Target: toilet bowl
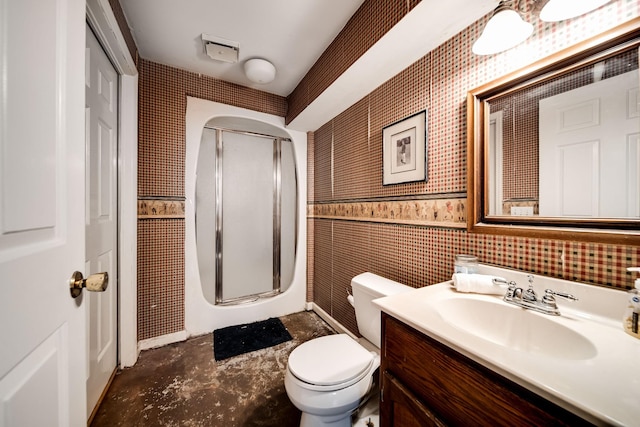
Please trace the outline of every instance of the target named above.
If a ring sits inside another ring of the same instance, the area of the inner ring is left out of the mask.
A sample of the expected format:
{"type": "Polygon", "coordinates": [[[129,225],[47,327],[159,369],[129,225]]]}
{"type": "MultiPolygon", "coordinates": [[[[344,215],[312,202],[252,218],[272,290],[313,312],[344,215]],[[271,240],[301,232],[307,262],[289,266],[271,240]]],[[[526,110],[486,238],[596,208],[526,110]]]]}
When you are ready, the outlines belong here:
{"type": "Polygon", "coordinates": [[[301,426],[351,426],[350,416],[353,411],[358,408],[362,399],[372,387],[372,374],[380,365],[379,355],[367,350],[346,334],[340,334],[317,338],[301,345],[291,353],[285,375],[285,388],[290,399],[295,406],[302,411],[301,426]]]}
{"type": "Polygon", "coordinates": [[[380,365],[380,310],[372,303],[373,299],[406,291],[412,288],[370,273],[364,273],[352,278],[353,300],[359,332],[370,342],[367,346],[375,350],[368,350],[360,343],[346,334],[329,335],[305,342],[292,351],[289,357],[285,377],[285,389],[292,403],[302,412],[300,427],[351,427],[351,415],[366,399],[374,384],[373,375],[380,365]]]}

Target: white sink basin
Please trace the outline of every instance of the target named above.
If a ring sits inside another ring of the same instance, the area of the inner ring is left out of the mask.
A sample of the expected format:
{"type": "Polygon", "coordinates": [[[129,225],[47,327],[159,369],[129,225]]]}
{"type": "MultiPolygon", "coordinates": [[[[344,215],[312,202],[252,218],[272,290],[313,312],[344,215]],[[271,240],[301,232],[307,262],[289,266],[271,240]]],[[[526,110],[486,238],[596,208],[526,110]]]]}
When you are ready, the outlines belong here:
{"type": "MultiPolygon", "coordinates": [[[[504,302],[501,295],[488,295],[461,293],[454,290],[450,281],[383,298],[374,301],[383,311],[511,380],[598,425],[640,426],[640,371],[637,367],[640,356],[640,341],[624,333],[621,322],[626,303],[626,292],[535,275],[534,289],[541,296],[546,288],[575,295],[580,300],[575,303],[557,299],[561,316],[551,316],[529,310],[504,302]]],[[[516,281],[519,286],[527,286],[527,273],[481,265],[479,273],[493,275],[516,281]]]]}
{"type": "Polygon", "coordinates": [[[435,308],[438,314],[447,322],[461,330],[491,342],[514,350],[546,355],[550,357],[576,360],[593,358],[597,353],[596,347],[589,339],[573,330],[550,319],[548,315],[542,314],[512,305],[506,305],[500,301],[472,299],[464,296],[455,295],[455,297],[442,300],[435,308]]]}

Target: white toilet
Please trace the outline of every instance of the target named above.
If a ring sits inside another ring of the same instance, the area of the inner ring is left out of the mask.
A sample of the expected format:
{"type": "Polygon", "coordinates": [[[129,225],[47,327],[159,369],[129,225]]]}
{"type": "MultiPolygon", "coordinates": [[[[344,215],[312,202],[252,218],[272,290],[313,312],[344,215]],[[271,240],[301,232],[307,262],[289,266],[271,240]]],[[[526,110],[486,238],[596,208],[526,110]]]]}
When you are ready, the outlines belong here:
{"type": "Polygon", "coordinates": [[[353,278],[351,282],[358,330],[365,340],[357,341],[345,334],[341,334],[325,336],[305,342],[292,351],[289,357],[285,378],[285,386],[289,399],[302,413],[300,427],[351,427],[351,415],[360,405],[373,385],[373,374],[380,365],[381,326],[380,319],[380,310],[372,303],[374,299],[411,290],[412,288],[370,273],[363,273],[353,278]]]}

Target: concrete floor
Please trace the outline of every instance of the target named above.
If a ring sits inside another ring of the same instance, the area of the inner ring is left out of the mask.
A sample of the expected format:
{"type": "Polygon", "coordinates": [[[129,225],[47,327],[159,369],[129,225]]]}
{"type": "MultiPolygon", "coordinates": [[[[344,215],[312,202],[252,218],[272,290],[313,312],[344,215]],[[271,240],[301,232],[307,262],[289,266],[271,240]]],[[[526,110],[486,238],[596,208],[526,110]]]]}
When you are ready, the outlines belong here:
{"type": "Polygon", "coordinates": [[[136,426],[262,426],[295,427],[299,426],[300,412],[290,403],[284,388],[284,372],[289,354],[299,344],[313,338],[335,333],[328,325],[313,312],[302,312],[282,317],[282,321],[293,339],[273,347],[241,355],[217,362],[213,359],[212,334],[191,338],[186,341],[142,352],[135,366],[118,372],[91,424],[95,427],[136,426]]]}

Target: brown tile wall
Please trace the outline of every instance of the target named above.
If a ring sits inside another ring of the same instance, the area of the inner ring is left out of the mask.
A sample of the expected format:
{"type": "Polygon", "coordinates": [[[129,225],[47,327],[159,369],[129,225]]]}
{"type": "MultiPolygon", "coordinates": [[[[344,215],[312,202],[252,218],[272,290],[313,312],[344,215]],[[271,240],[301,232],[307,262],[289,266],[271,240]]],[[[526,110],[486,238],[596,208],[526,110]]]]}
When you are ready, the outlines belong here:
{"type": "MultiPolygon", "coordinates": [[[[455,200],[466,190],[466,122],[465,99],[467,90],[560,49],[581,37],[587,27],[594,31],[637,16],[639,6],[635,0],[619,0],[605,7],[607,13],[601,20],[571,20],[581,26],[577,32],[574,25],[536,23],[536,40],[540,42],[534,55],[519,49],[489,58],[474,57],[468,52],[487,19],[482,19],[417,62],[309,136],[310,169],[308,178],[311,185],[308,231],[310,298],[353,330],[352,310],[344,300],[349,278],[362,271],[369,270],[417,287],[441,281],[448,277],[455,252],[476,253],[482,261],[610,286],[622,287],[631,283],[622,269],[639,262],[640,255],[637,247],[553,241],[496,236],[469,235],[462,229],[374,222],[364,219],[314,217],[314,203],[348,203],[360,198],[370,199],[385,208],[405,199],[436,198],[455,200]],[[378,147],[384,126],[423,109],[429,109],[429,178],[427,182],[382,187],[382,155],[378,147]]],[[[367,0],[288,99],[140,59],[139,140],[139,196],[141,200],[184,202],[184,156],[185,152],[184,119],[187,95],[286,117],[288,123],[365,51],[420,1],[367,0]]],[[[179,218],[140,218],[139,223],[138,273],[139,299],[138,339],[142,340],[182,330],[184,321],[184,220],[179,218]]]]}
{"type": "Polygon", "coordinates": [[[314,255],[313,262],[313,301],[325,310],[329,314],[333,316],[333,259],[333,222],[329,221],[315,221],[313,225],[313,251],[314,255]]]}
{"type": "MultiPolygon", "coordinates": [[[[313,279],[315,271],[314,264],[315,255],[314,244],[314,238],[307,238],[307,268],[306,281],[307,285],[306,292],[306,301],[310,302],[314,300],[313,287],[310,285],[313,283],[313,279]]],[[[307,236],[313,236],[315,231],[314,221],[310,219],[306,220],[307,228],[307,236]]]]}
{"type": "Polygon", "coordinates": [[[138,340],[150,338],[184,330],[184,219],[148,219],[138,221],[138,242],[137,261],[138,267],[137,292],[138,340]]]}
{"type": "Polygon", "coordinates": [[[312,67],[308,73],[289,96],[288,101],[290,107],[286,117],[286,123],[289,123],[328,87],[350,66],[365,52],[421,1],[419,0],[366,0],[347,23],[338,35],[312,67]]]}
{"type": "MultiPolygon", "coordinates": [[[[352,277],[364,271],[370,271],[414,287],[419,287],[448,280],[451,276],[455,253],[476,254],[482,262],[614,288],[628,288],[632,282],[626,267],[640,265],[640,247],[475,234],[471,234],[448,223],[443,226],[419,218],[416,222],[404,222],[402,214],[426,198],[425,207],[440,202],[440,214],[451,215],[463,221],[466,216],[466,95],[467,91],[585,38],[640,15],[640,4],[634,0],[619,0],[583,17],[555,24],[542,23],[530,12],[525,18],[535,26],[534,35],[523,45],[499,55],[480,57],[471,54],[471,45],[479,35],[488,17],[481,19],[379,87],[317,130],[314,135],[313,164],[314,192],[308,210],[310,227],[308,237],[314,250],[312,279],[314,302],[355,333],[353,310],[346,302],[346,290],[352,277]],[[428,182],[382,186],[382,127],[426,109],[428,113],[428,182]],[[384,214],[385,221],[376,221],[376,214],[366,212],[371,206],[384,214]]],[[[334,56],[334,62],[342,63],[347,54],[334,56]]],[[[295,90],[289,100],[297,97],[295,90]]]]}
{"type": "MultiPolygon", "coordinates": [[[[314,179],[314,172],[315,168],[314,163],[314,152],[315,142],[313,132],[308,132],[307,137],[307,201],[310,201],[314,199],[315,190],[314,179]]],[[[306,301],[313,301],[313,289],[311,285],[313,281],[314,268],[313,261],[315,257],[314,252],[313,239],[307,238],[307,286],[306,301]]],[[[312,220],[307,220],[307,236],[313,236],[314,232],[314,224],[312,220]]]]}
{"type": "Polygon", "coordinates": [[[333,124],[329,122],[314,133],[314,145],[313,149],[314,161],[313,175],[314,189],[313,193],[316,201],[319,201],[331,199],[333,194],[332,185],[332,166],[333,124]]]}
{"type": "Polygon", "coordinates": [[[138,243],[138,341],[184,330],[184,195],[185,129],[186,97],[191,96],[285,117],[286,111],[286,98],[274,95],[140,59],[139,64],[139,114],[138,193],[139,200],[138,243]]]}
{"type": "MultiPolygon", "coordinates": [[[[382,186],[382,152],[380,148],[382,139],[383,127],[396,122],[425,109],[431,93],[428,80],[429,66],[429,55],[427,55],[373,91],[369,97],[370,125],[370,139],[368,143],[370,148],[367,180],[370,184],[370,195],[376,197],[402,196],[412,194],[421,194],[435,192],[442,192],[433,187],[435,182],[431,171],[429,182],[416,182],[400,185],[394,185],[382,186]]],[[[429,156],[436,155],[429,146],[429,156]]]]}
{"type": "Polygon", "coordinates": [[[344,199],[365,197],[371,192],[368,178],[369,174],[370,162],[367,161],[371,154],[368,144],[368,125],[369,114],[368,97],[364,99],[335,118],[334,123],[334,192],[333,199],[344,199]]]}
{"type": "Polygon", "coordinates": [[[149,196],[184,197],[185,125],[186,97],[191,96],[276,115],[283,117],[286,113],[286,98],[178,69],[168,66],[141,59],[139,67],[140,76],[139,141],[138,196],[149,196]]]}

